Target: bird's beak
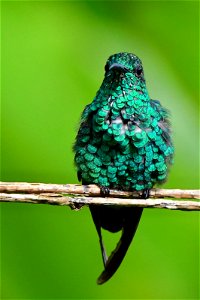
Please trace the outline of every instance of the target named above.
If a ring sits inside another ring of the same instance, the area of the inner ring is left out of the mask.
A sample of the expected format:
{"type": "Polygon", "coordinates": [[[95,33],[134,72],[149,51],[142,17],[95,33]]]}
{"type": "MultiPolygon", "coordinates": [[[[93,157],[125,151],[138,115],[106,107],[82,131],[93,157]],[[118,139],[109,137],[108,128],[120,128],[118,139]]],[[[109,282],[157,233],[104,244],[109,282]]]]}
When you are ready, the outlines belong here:
{"type": "Polygon", "coordinates": [[[128,70],[126,67],[121,64],[115,63],[111,64],[111,66],[109,68],[109,70],[114,70],[112,69],[117,70],[118,70],[122,72],[127,72],[128,70]]]}

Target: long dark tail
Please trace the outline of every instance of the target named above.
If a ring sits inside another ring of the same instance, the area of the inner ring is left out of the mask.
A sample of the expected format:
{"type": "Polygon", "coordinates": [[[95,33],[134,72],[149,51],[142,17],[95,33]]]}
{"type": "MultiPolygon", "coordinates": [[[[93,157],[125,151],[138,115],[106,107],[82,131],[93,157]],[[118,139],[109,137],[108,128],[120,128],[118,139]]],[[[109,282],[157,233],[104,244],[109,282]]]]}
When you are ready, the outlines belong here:
{"type": "MultiPolygon", "coordinates": [[[[142,214],[143,208],[139,208],[123,207],[123,216],[122,235],[116,247],[109,257],[107,260],[107,258],[101,235],[101,221],[95,213],[91,210],[93,218],[100,240],[100,244],[105,268],[99,277],[97,281],[98,284],[102,284],[109,280],[118,269],[128,249],[137,229],[142,214]]],[[[112,214],[109,218],[112,219],[112,214]]],[[[101,216],[102,219],[105,216],[101,216]]]]}

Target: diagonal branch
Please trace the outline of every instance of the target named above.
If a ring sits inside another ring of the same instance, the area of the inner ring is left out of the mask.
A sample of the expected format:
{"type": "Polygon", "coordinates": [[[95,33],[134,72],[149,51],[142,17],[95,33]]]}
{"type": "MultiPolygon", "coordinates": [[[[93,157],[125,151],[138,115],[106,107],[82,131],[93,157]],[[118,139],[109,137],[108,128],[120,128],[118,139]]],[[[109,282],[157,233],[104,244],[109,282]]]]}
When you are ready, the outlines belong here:
{"type": "Polygon", "coordinates": [[[0,202],[14,202],[29,203],[42,204],[65,205],[71,206],[73,208],[77,209],[84,205],[94,204],[95,205],[116,205],[133,206],[149,208],[162,208],[191,211],[192,210],[200,211],[200,202],[196,201],[190,201],[170,200],[165,198],[182,199],[199,199],[199,190],[162,189],[152,189],[150,193],[150,199],[144,200],[141,199],[141,192],[130,192],[114,190],[110,190],[110,196],[105,198],[101,198],[99,186],[93,185],[85,185],[68,184],[64,185],[58,184],[29,183],[19,182],[0,182],[0,202]]]}

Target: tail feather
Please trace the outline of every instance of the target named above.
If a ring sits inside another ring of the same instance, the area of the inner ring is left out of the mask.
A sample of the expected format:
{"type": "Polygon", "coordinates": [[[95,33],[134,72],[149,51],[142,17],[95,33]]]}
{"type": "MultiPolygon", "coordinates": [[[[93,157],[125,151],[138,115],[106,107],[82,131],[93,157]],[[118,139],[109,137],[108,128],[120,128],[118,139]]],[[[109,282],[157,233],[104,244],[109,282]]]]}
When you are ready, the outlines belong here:
{"type": "Polygon", "coordinates": [[[109,257],[107,261],[106,262],[104,271],[101,274],[97,280],[97,284],[102,284],[109,280],[117,270],[119,267],[128,249],[137,229],[142,213],[143,209],[141,208],[132,208],[128,207],[126,209],[123,228],[122,229],[122,235],[116,247],[109,257]]]}
{"type": "Polygon", "coordinates": [[[101,228],[101,224],[99,216],[99,210],[92,206],[90,206],[90,210],[92,215],[93,221],[94,223],[98,234],[99,240],[102,256],[103,261],[104,265],[105,268],[108,258],[106,252],[106,250],[104,246],[102,237],[101,228]]]}

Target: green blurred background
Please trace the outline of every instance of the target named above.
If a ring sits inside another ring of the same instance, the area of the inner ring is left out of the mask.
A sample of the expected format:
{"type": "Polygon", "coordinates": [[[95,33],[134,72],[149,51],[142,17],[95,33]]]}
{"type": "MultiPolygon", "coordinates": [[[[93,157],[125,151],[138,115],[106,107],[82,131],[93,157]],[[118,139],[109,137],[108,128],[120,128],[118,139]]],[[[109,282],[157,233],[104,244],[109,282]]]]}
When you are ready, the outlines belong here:
{"type": "MultiPolygon", "coordinates": [[[[176,150],[175,163],[171,171],[166,188],[178,188],[193,189],[198,188],[198,37],[198,2],[192,1],[161,2],[105,1],[42,1],[2,1],[2,8],[2,142],[2,180],[55,183],[77,183],[76,172],[73,163],[72,145],[74,141],[79,122],[80,114],[86,104],[91,102],[103,79],[105,62],[109,55],[117,52],[126,51],[135,53],[142,59],[148,88],[151,97],[160,100],[162,104],[171,110],[174,140],[176,150]]],[[[1,205],[1,299],[158,299],[198,299],[199,265],[198,236],[198,213],[190,212],[155,210],[145,209],[136,237],[120,269],[110,281],[102,286],[96,286],[96,278],[103,269],[97,235],[88,208],[75,212],[66,207],[57,207],[45,205],[9,204],[5,203],[1,205]]],[[[106,234],[106,241],[110,250],[115,245],[117,238],[106,234]]]]}

